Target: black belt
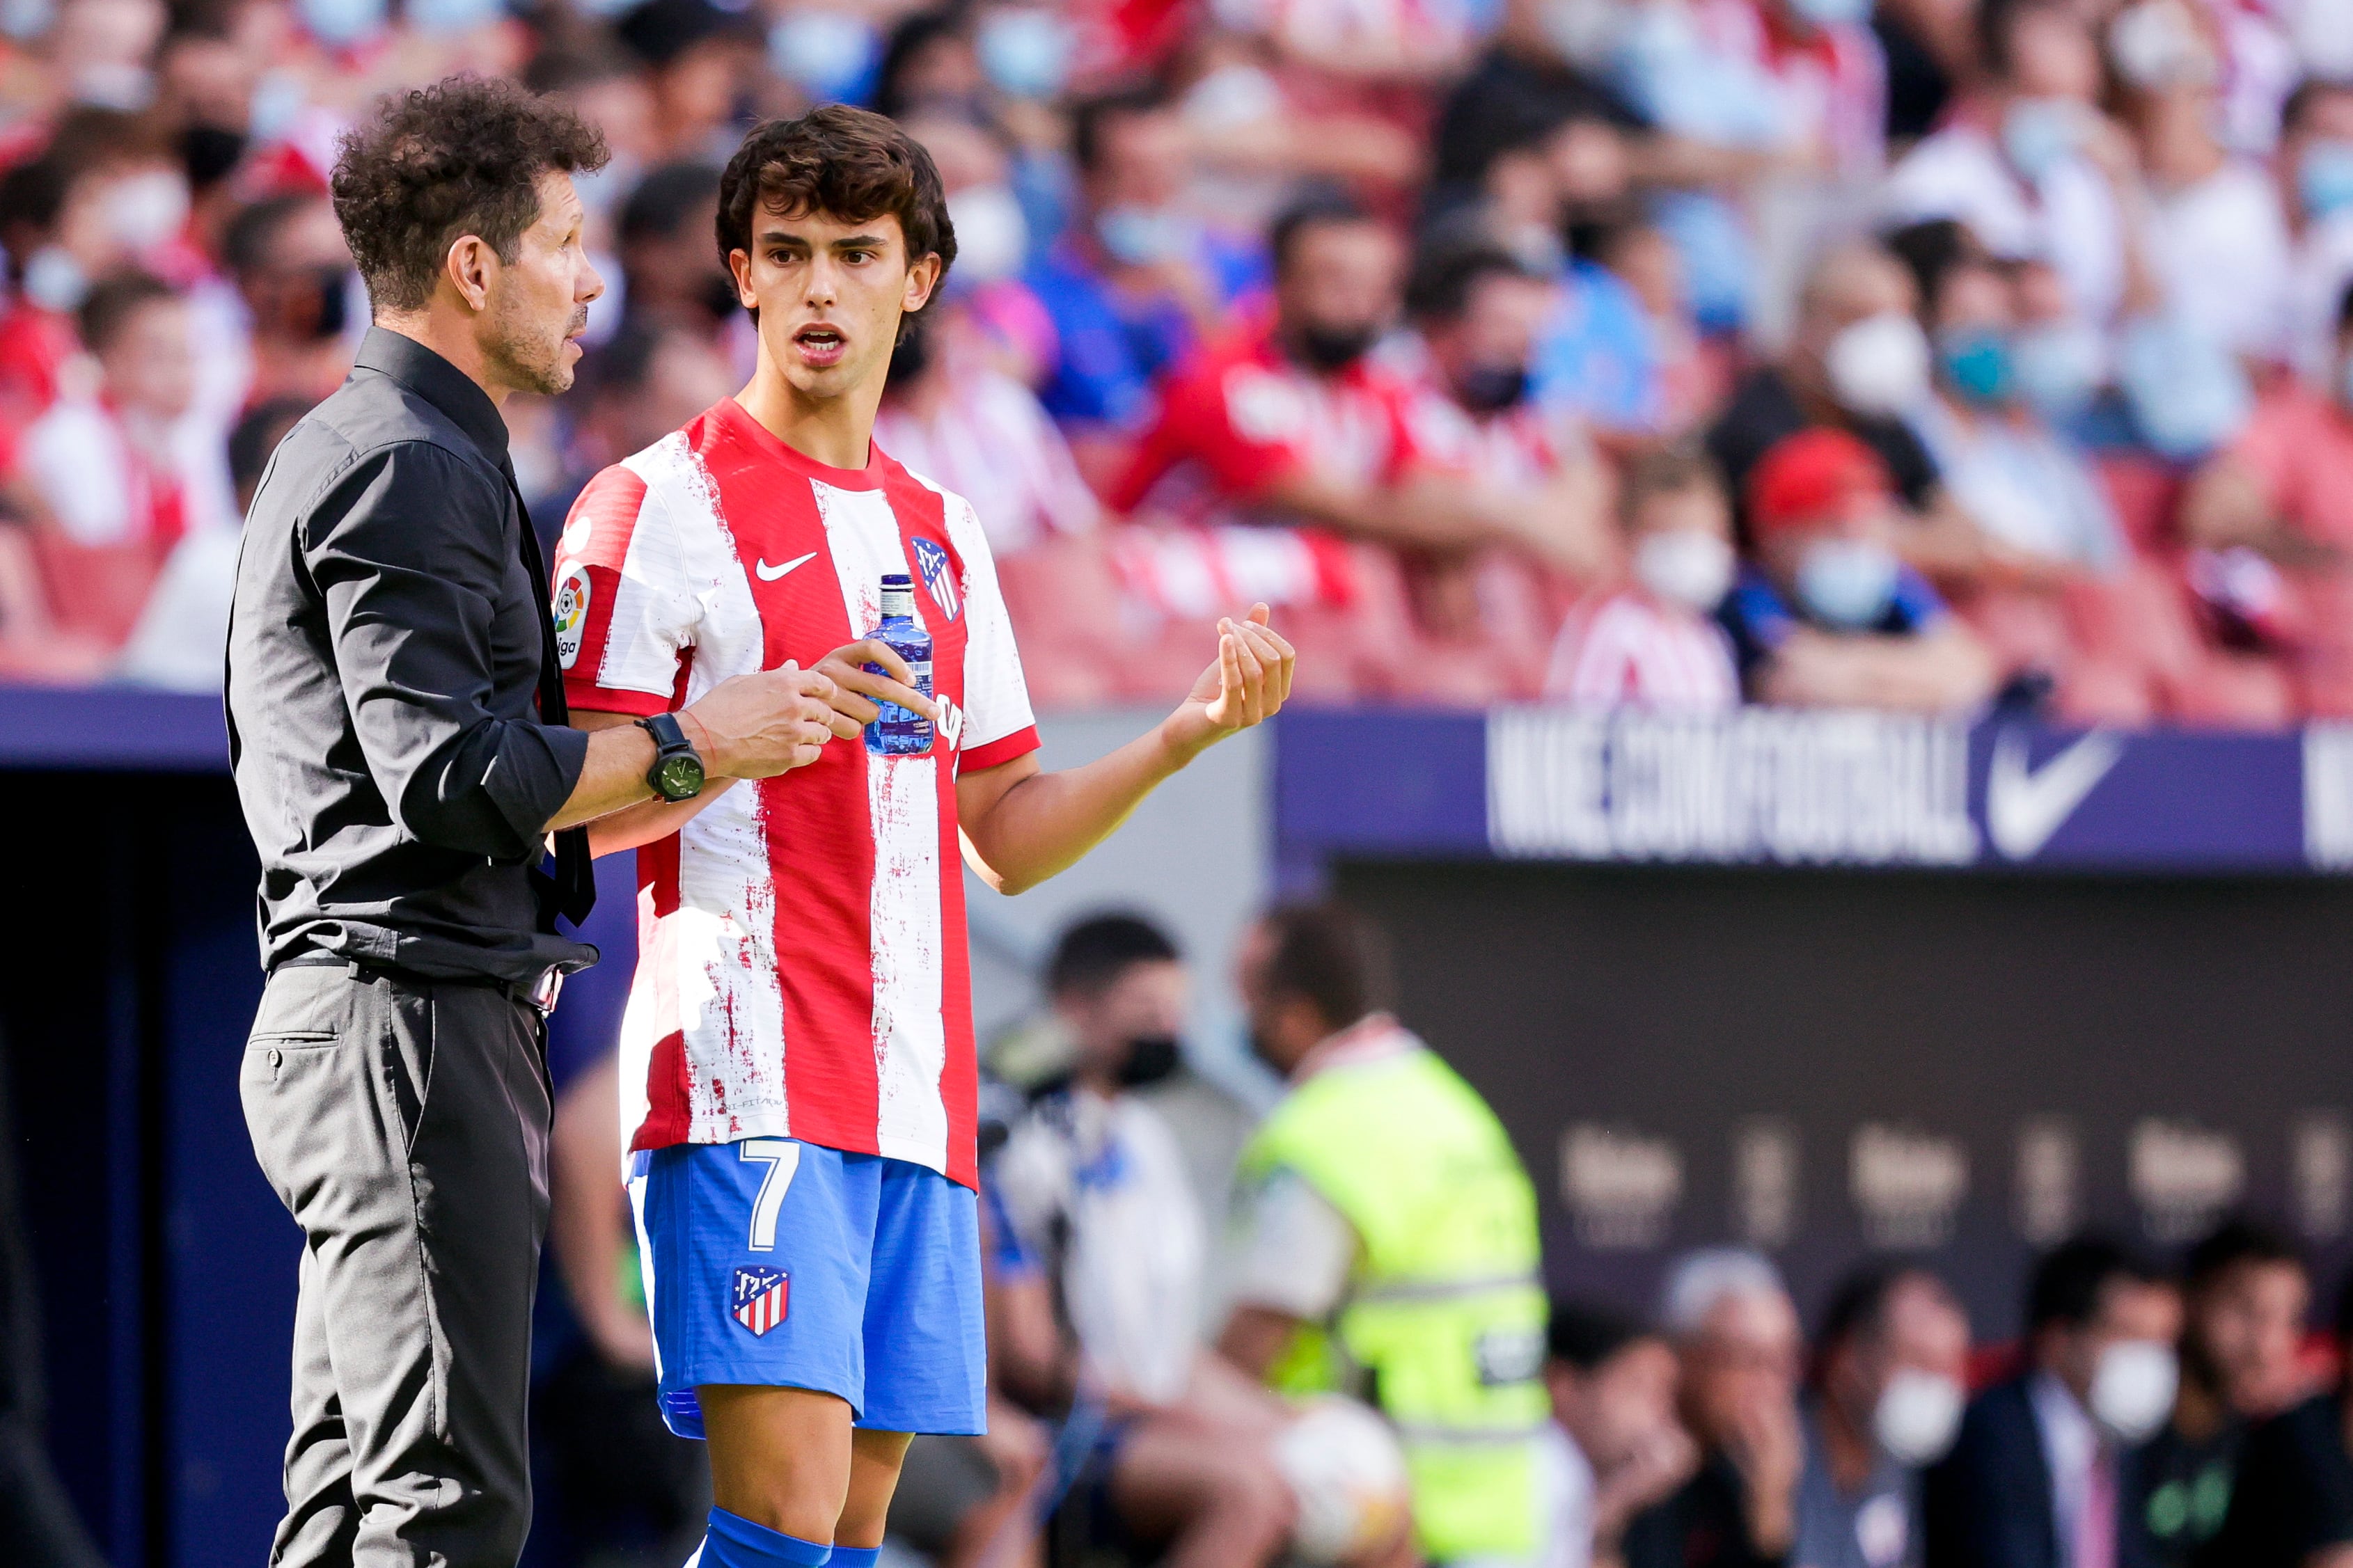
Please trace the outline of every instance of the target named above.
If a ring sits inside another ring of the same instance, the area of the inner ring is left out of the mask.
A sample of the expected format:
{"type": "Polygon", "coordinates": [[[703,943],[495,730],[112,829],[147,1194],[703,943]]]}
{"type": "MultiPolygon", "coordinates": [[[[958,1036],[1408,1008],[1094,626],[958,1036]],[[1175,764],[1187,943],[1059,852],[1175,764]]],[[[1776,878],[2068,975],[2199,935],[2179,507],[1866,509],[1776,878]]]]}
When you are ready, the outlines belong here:
{"type": "Polygon", "coordinates": [[[554,1012],[563,985],[564,971],[551,966],[535,983],[511,981],[491,975],[428,976],[394,965],[373,961],[352,959],[314,949],[283,960],[271,970],[299,967],[332,967],[348,970],[356,976],[380,974],[424,988],[443,984],[496,989],[516,1003],[533,1007],[543,1019],[554,1012]]]}

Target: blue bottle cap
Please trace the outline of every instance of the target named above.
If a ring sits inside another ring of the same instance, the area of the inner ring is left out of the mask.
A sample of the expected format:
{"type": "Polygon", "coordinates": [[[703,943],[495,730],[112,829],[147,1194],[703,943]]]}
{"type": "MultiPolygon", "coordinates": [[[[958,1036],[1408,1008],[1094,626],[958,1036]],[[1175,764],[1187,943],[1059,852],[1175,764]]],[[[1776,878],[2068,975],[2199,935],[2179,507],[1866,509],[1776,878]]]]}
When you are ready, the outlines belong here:
{"type": "Polygon", "coordinates": [[[907,574],[885,574],[881,578],[881,584],[886,589],[893,587],[912,589],[912,576],[907,574]]]}

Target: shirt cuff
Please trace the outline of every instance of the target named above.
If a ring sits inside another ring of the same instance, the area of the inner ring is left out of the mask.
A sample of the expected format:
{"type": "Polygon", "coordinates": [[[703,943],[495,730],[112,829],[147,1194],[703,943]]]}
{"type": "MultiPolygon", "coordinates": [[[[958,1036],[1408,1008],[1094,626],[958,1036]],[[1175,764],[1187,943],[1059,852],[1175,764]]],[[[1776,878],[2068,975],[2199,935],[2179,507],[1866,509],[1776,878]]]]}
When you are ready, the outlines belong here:
{"type": "Polygon", "coordinates": [[[961,751],[957,765],[958,773],[981,771],[997,766],[1038,749],[1041,742],[1033,723],[1000,738],[961,751]]]}
{"type": "Polygon", "coordinates": [[[484,790],[514,833],[526,858],[536,858],[548,826],[575,792],[584,768],[590,738],[586,731],[528,721],[507,724],[502,744],[483,781],[484,790]]]}

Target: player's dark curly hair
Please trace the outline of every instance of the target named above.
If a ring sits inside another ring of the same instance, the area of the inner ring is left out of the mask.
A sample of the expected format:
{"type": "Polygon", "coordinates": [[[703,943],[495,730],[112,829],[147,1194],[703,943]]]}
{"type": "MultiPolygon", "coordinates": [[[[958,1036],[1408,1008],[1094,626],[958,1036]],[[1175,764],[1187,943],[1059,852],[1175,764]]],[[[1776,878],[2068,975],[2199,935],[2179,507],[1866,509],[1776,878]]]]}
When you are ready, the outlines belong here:
{"type": "Polygon", "coordinates": [[[450,246],[466,234],[480,236],[503,261],[514,261],[521,235],[539,219],[538,181],[550,172],[575,174],[601,169],[609,155],[602,136],[570,110],[508,80],[455,77],[381,100],[372,120],[344,134],[332,181],[333,205],[350,250],[377,310],[413,310],[425,305],[450,246]]]}
{"type": "Polygon", "coordinates": [[[930,153],[891,120],[871,111],[835,103],[815,109],[797,119],[769,121],[754,130],[728,163],[722,176],[715,237],[723,267],[733,251],[751,247],[754,206],[777,214],[821,213],[859,223],[890,213],[898,219],[911,262],[931,253],[940,257],[943,280],[957,252],[941,179],[930,153]]]}

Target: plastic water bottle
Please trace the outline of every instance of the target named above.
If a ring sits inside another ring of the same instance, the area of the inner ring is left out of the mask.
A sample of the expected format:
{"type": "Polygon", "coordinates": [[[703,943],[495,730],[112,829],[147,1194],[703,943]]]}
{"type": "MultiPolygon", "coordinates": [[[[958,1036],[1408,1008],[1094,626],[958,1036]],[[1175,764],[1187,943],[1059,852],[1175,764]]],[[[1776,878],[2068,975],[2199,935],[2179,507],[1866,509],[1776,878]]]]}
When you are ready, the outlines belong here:
{"type": "MultiPolygon", "coordinates": [[[[932,696],[932,639],[913,619],[913,597],[911,575],[889,573],[881,578],[881,622],[866,636],[881,641],[899,654],[913,672],[913,687],[927,699],[932,696]]],[[[934,735],[933,723],[897,703],[882,702],[879,716],[864,729],[865,744],[871,752],[885,755],[921,755],[932,750],[934,735]]],[[[881,666],[871,664],[864,667],[869,673],[888,674],[881,666]]]]}

